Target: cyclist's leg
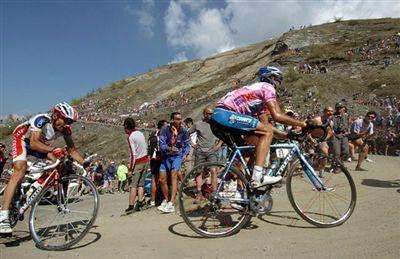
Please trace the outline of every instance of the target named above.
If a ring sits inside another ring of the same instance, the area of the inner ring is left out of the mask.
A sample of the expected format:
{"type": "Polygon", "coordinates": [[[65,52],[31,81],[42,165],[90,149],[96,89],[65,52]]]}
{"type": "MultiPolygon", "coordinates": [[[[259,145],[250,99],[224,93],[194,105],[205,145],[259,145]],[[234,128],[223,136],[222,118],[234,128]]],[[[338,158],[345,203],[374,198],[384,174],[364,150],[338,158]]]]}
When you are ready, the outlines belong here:
{"type": "Polygon", "coordinates": [[[13,145],[13,169],[14,171],[5,189],[3,197],[3,201],[0,212],[0,234],[11,234],[12,232],[8,218],[9,216],[9,210],[11,202],[16,190],[17,186],[20,184],[24,177],[25,173],[27,169],[27,161],[26,157],[27,155],[27,151],[22,137],[20,138],[14,138],[13,145]]]}
{"type": "Polygon", "coordinates": [[[234,134],[249,135],[255,134],[259,138],[256,147],[256,153],[255,164],[253,170],[253,180],[260,185],[276,183],[281,180],[281,177],[263,176],[264,170],[264,163],[267,156],[274,133],[278,134],[281,132],[269,124],[264,124],[260,122],[255,118],[250,116],[219,108],[216,108],[212,116],[211,123],[211,129],[216,136],[220,138],[216,129],[234,134]]]}
{"type": "Polygon", "coordinates": [[[259,123],[257,127],[256,128],[256,132],[259,138],[258,142],[256,146],[255,163],[254,161],[255,166],[258,166],[263,167],[266,158],[269,152],[271,143],[273,138],[273,129],[272,125],[259,123]]]}
{"type": "Polygon", "coordinates": [[[13,173],[8,183],[4,193],[3,199],[2,210],[8,211],[10,206],[11,201],[14,195],[16,188],[20,183],[23,179],[27,169],[27,148],[24,139],[25,135],[21,135],[20,137],[15,137],[13,140],[13,146],[12,150],[13,160],[13,173]]]}

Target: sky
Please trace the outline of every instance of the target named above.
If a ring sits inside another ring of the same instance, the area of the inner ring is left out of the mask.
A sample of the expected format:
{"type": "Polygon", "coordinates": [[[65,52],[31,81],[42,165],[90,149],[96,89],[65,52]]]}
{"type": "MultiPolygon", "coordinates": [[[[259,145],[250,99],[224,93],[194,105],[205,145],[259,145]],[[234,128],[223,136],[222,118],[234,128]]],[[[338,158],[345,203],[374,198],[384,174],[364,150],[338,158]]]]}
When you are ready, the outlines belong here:
{"type": "Polygon", "coordinates": [[[293,26],[314,25],[333,21],[335,16],[345,19],[400,17],[400,1],[327,1],[302,1],[298,0],[284,1],[260,1],[200,0],[194,1],[158,0],[21,0],[0,0],[0,118],[9,114],[28,115],[48,110],[56,103],[81,97],[92,91],[124,78],[148,71],[160,65],[206,57],[242,46],[258,42],[279,35],[293,26]]]}

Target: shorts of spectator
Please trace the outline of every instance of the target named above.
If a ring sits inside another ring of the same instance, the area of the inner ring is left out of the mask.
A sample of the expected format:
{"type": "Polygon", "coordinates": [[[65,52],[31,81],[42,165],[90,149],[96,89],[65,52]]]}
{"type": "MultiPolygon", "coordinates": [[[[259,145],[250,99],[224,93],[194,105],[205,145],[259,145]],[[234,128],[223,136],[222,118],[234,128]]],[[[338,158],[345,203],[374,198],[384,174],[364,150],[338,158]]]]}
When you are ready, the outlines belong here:
{"type": "Polygon", "coordinates": [[[196,150],[195,153],[195,164],[197,165],[206,162],[216,162],[218,159],[218,153],[216,152],[205,152],[198,150],[196,150]]]}
{"type": "Polygon", "coordinates": [[[343,159],[347,159],[349,156],[349,139],[345,136],[343,136],[333,135],[328,141],[329,148],[331,153],[332,153],[335,158],[339,159],[342,157],[343,159]]]}
{"type": "Polygon", "coordinates": [[[130,180],[129,181],[129,186],[132,188],[144,187],[145,183],[145,180],[147,172],[148,167],[148,163],[144,163],[146,164],[139,164],[135,165],[133,170],[133,174],[130,180]]]}

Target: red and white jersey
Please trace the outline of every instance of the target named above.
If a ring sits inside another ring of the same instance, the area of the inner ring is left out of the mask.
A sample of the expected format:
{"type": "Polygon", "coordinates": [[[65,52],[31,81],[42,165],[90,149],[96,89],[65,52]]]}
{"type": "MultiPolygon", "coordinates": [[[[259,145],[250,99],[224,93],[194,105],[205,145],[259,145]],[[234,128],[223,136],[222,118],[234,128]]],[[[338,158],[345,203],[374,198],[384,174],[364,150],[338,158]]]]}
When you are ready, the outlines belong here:
{"type": "MultiPolygon", "coordinates": [[[[30,138],[31,132],[40,132],[40,141],[45,144],[49,141],[54,139],[60,136],[71,136],[72,132],[70,126],[66,125],[64,128],[63,132],[54,131],[52,117],[48,114],[39,114],[34,116],[27,121],[17,126],[13,132],[13,138],[14,136],[12,153],[13,155],[13,161],[27,161],[27,155],[33,155],[39,158],[39,152],[35,152],[31,149],[30,144],[30,138]]],[[[41,154],[45,157],[46,154],[41,154]]]]}
{"type": "Polygon", "coordinates": [[[40,132],[40,138],[41,142],[45,143],[58,137],[63,136],[69,136],[72,134],[70,126],[65,126],[63,132],[56,132],[53,127],[52,117],[48,114],[39,114],[32,117],[28,120],[16,127],[13,133],[14,137],[18,138],[24,135],[23,137],[26,141],[30,139],[30,132],[35,131],[40,132]]]}
{"type": "Polygon", "coordinates": [[[127,138],[130,150],[130,171],[132,171],[135,164],[143,164],[148,162],[147,149],[147,144],[144,136],[142,132],[135,130],[130,133],[127,138]]]}

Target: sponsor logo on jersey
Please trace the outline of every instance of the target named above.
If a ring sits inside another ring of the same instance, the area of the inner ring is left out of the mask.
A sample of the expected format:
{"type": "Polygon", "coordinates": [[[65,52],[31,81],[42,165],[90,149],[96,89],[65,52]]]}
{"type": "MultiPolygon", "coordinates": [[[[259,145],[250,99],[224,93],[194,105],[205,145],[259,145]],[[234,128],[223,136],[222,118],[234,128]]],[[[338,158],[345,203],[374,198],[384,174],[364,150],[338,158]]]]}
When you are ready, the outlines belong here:
{"type": "Polygon", "coordinates": [[[50,121],[48,117],[42,116],[40,116],[36,118],[34,122],[34,126],[38,128],[42,128],[44,125],[50,121]]]}

